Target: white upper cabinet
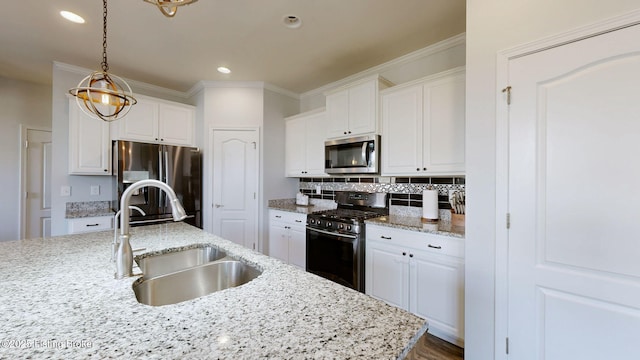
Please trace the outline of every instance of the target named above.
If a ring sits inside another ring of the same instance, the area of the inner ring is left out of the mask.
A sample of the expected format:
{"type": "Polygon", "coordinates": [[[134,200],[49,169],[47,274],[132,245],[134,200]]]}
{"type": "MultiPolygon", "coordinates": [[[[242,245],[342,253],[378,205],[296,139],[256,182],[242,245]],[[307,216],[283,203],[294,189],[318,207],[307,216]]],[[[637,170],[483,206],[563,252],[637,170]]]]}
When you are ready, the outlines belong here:
{"type": "Polygon", "coordinates": [[[327,93],[326,92],[327,138],[334,138],[347,137],[378,132],[378,102],[379,90],[390,86],[390,83],[384,79],[376,75],[327,93]]]}
{"type": "Polygon", "coordinates": [[[195,118],[195,108],[189,105],[174,103],[162,100],[136,95],[138,103],[132,107],[128,115],[117,121],[117,130],[112,138],[115,140],[127,140],[147,142],[155,142],[176,145],[191,146],[195,146],[194,136],[195,118]]]}
{"type": "Polygon", "coordinates": [[[381,97],[382,107],[382,175],[388,176],[403,175],[448,175],[465,174],[465,84],[464,69],[458,68],[382,91],[381,97]]]}
{"type": "Polygon", "coordinates": [[[109,123],[104,121],[93,118],[84,113],[77,105],[75,98],[69,98],[69,139],[68,143],[69,163],[69,174],[74,175],[110,175],[111,165],[110,157],[111,151],[109,133],[109,123]]]}
{"type": "Polygon", "coordinates": [[[325,114],[324,108],[286,118],[285,129],[285,172],[287,177],[328,176],[324,171],[324,144],[326,131],[325,114]]]}

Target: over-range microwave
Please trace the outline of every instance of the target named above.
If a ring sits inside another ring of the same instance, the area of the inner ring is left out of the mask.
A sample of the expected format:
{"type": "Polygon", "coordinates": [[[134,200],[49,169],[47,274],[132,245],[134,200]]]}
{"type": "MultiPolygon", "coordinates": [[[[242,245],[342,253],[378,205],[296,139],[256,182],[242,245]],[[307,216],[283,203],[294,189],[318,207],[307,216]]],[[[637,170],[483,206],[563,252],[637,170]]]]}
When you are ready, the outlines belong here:
{"type": "Polygon", "coordinates": [[[368,135],[343,139],[325,141],[325,172],[329,174],[379,174],[380,146],[380,135],[368,135]]]}

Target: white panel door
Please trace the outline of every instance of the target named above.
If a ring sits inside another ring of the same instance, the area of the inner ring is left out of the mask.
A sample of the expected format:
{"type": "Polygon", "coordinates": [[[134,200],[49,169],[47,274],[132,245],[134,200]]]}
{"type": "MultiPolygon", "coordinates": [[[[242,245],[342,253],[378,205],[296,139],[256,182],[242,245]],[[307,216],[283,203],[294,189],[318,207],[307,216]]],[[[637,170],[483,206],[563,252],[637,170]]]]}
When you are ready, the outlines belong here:
{"type": "Polygon", "coordinates": [[[258,199],[258,143],[258,130],[214,130],[213,139],[213,232],[217,235],[252,249],[257,249],[258,199]]]}
{"type": "Polygon", "coordinates": [[[27,193],[26,208],[26,217],[25,238],[50,237],[51,233],[51,177],[52,155],[51,131],[47,131],[27,129],[27,142],[28,140],[26,167],[26,189],[27,193]]]}
{"type": "Polygon", "coordinates": [[[511,60],[509,64],[509,74],[512,91],[509,121],[509,210],[511,217],[509,236],[508,282],[509,308],[508,312],[509,356],[515,359],[640,359],[640,242],[637,237],[640,232],[640,161],[640,29],[637,25],[511,60]]]}

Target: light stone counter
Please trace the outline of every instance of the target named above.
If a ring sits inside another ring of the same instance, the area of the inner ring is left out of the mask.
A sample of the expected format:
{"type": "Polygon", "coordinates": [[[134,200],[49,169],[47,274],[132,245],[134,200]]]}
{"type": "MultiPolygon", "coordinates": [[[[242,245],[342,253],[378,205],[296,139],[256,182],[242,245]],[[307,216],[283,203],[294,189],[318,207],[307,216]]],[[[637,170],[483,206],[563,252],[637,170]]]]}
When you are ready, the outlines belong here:
{"type": "Polygon", "coordinates": [[[425,320],[376,300],[370,297],[293,267],[182,223],[131,228],[131,242],[134,249],[145,248],[145,252],[198,243],[210,243],[218,246],[229,254],[262,269],[262,275],[249,283],[178,304],[156,307],[141,304],[136,301],[131,285],[136,277],[120,280],[114,280],[114,266],[109,260],[112,231],[0,243],[0,319],[3,329],[0,339],[0,359],[76,359],[80,358],[219,359],[402,359],[428,328],[425,320]]]}
{"type": "Polygon", "coordinates": [[[366,224],[378,225],[414,231],[423,232],[446,236],[452,237],[463,238],[465,237],[465,227],[452,226],[451,222],[442,221],[430,222],[423,221],[420,216],[410,216],[394,215],[392,214],[387,216],[364,220],[366,224]]]}

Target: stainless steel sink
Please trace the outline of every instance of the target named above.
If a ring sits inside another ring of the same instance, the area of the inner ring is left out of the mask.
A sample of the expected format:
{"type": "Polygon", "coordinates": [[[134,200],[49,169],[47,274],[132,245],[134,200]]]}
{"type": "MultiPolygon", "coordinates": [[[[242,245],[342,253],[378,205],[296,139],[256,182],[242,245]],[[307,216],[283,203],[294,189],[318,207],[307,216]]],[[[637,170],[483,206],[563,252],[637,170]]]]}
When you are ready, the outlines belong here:
{"type": "Polygon", "coordinates": [[[144,278],[148,279],[162,275],[172,273],[225,258],[227,256],[225,252],[221,251],[214,246],[203,244],[204,245],[186,249],[166,252],[158,255],[149,254],[138,257],[135,260],[143,274],[144,278]]]}
{"type": "Polygon", "coordinates": [[[188,269],[151,278],[139,278],[133,285],[133,289],[138,302],[154,306],[173,304],[203,296],[221,290],[242,285],[258,277],[262,273],[258,269],[236,260],[220,260],[188,269]]]}

